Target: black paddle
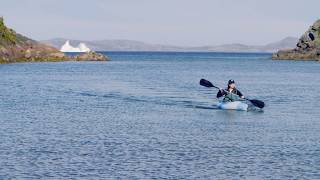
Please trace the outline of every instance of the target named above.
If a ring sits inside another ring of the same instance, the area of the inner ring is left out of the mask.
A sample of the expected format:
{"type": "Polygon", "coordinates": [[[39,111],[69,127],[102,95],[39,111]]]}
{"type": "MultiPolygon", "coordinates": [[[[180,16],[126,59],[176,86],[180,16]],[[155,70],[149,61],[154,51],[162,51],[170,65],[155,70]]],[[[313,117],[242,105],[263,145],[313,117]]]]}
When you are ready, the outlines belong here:
{"type": "MultiPolygon", "coordinates": [[[[262,101],[254,99],[250,100],[252,99],[243,98],[246,100],[250,101],[253,105],[257,107],[262,108],[265,106],[265,103],[262,101]]],[[[200,85],[211,88],[211,87],[215,88],[220,89],[220,88],[213,85],[210,81],[203,79],[200,80],[200,85]]]]}

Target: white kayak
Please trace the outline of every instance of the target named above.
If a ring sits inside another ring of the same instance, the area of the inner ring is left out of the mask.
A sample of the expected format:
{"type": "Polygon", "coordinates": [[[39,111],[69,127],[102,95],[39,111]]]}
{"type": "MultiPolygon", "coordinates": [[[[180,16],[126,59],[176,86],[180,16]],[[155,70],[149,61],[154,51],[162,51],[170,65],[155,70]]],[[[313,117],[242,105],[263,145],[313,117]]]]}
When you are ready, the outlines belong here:
{"type": "Polygon", "coordinates": [[[248,104],[245,103],[245,101],[235,101],[233,102],[219,102],[217,105],[218,108],[228,110],[236,110],[247,111],[248,109],[248,104]]]}

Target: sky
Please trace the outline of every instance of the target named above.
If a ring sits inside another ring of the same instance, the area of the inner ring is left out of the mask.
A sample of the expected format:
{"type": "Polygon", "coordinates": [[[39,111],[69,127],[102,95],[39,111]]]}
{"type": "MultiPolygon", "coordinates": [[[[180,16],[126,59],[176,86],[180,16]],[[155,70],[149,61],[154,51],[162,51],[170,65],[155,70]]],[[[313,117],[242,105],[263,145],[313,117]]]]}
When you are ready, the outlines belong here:
{"type": "Polygon", "coordinates": [[[215,45],[233,43],[240,43],[252,45],[260,45],[277,41],[289,36],[300,37],[319,17],[320,0],[314,0],[201,0],[53,0],[1,0],[0,15],[4,17],[7,25],[20,33],[37,40],[45,40],[55,38],[61,38],[85,40],[123,39],[143,41],[148,43],[190,46],[215,45]]]}

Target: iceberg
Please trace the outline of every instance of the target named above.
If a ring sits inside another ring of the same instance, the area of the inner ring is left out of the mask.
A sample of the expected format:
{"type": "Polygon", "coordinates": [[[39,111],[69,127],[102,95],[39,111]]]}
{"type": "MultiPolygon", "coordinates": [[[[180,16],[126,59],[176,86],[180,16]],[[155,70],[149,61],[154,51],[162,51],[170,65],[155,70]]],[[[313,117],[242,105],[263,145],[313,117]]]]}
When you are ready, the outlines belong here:
{"type": "Polygon", "coordinates": [[[71,46],[69,40],[67,40],[63,46],[62,44],[62,48],[61,46],[60,51],[65,52],[89,52],[91,51],[90,48],[87,47],[85,43],[80,43],[77,47],[73,47],[72,44],[71,46]]]}
{"type": "Polygon", "coordinates": [[[87,52],[91,51],[84,43],[80,43],[78,47],[79,48],[81,52],[87,52]]]}

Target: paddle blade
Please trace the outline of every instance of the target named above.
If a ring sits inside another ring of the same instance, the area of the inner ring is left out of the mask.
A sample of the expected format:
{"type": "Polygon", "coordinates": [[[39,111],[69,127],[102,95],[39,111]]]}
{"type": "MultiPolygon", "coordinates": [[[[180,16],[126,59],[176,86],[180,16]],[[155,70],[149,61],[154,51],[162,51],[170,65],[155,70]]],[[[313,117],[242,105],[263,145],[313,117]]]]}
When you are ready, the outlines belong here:
{"type": "Polygon", "coordinates": [[[264,109],[265,103],[263,101],[252,99],[254,100],[249,100],[253,105],[257,107],[262,109],[263,107],[264,109]]]}
{"type": "Polygon", "coordinates": [[[210,87],[215,87],[210,81],[203,79],[200,80],[200,84],[201,86],[210,87]]]}

